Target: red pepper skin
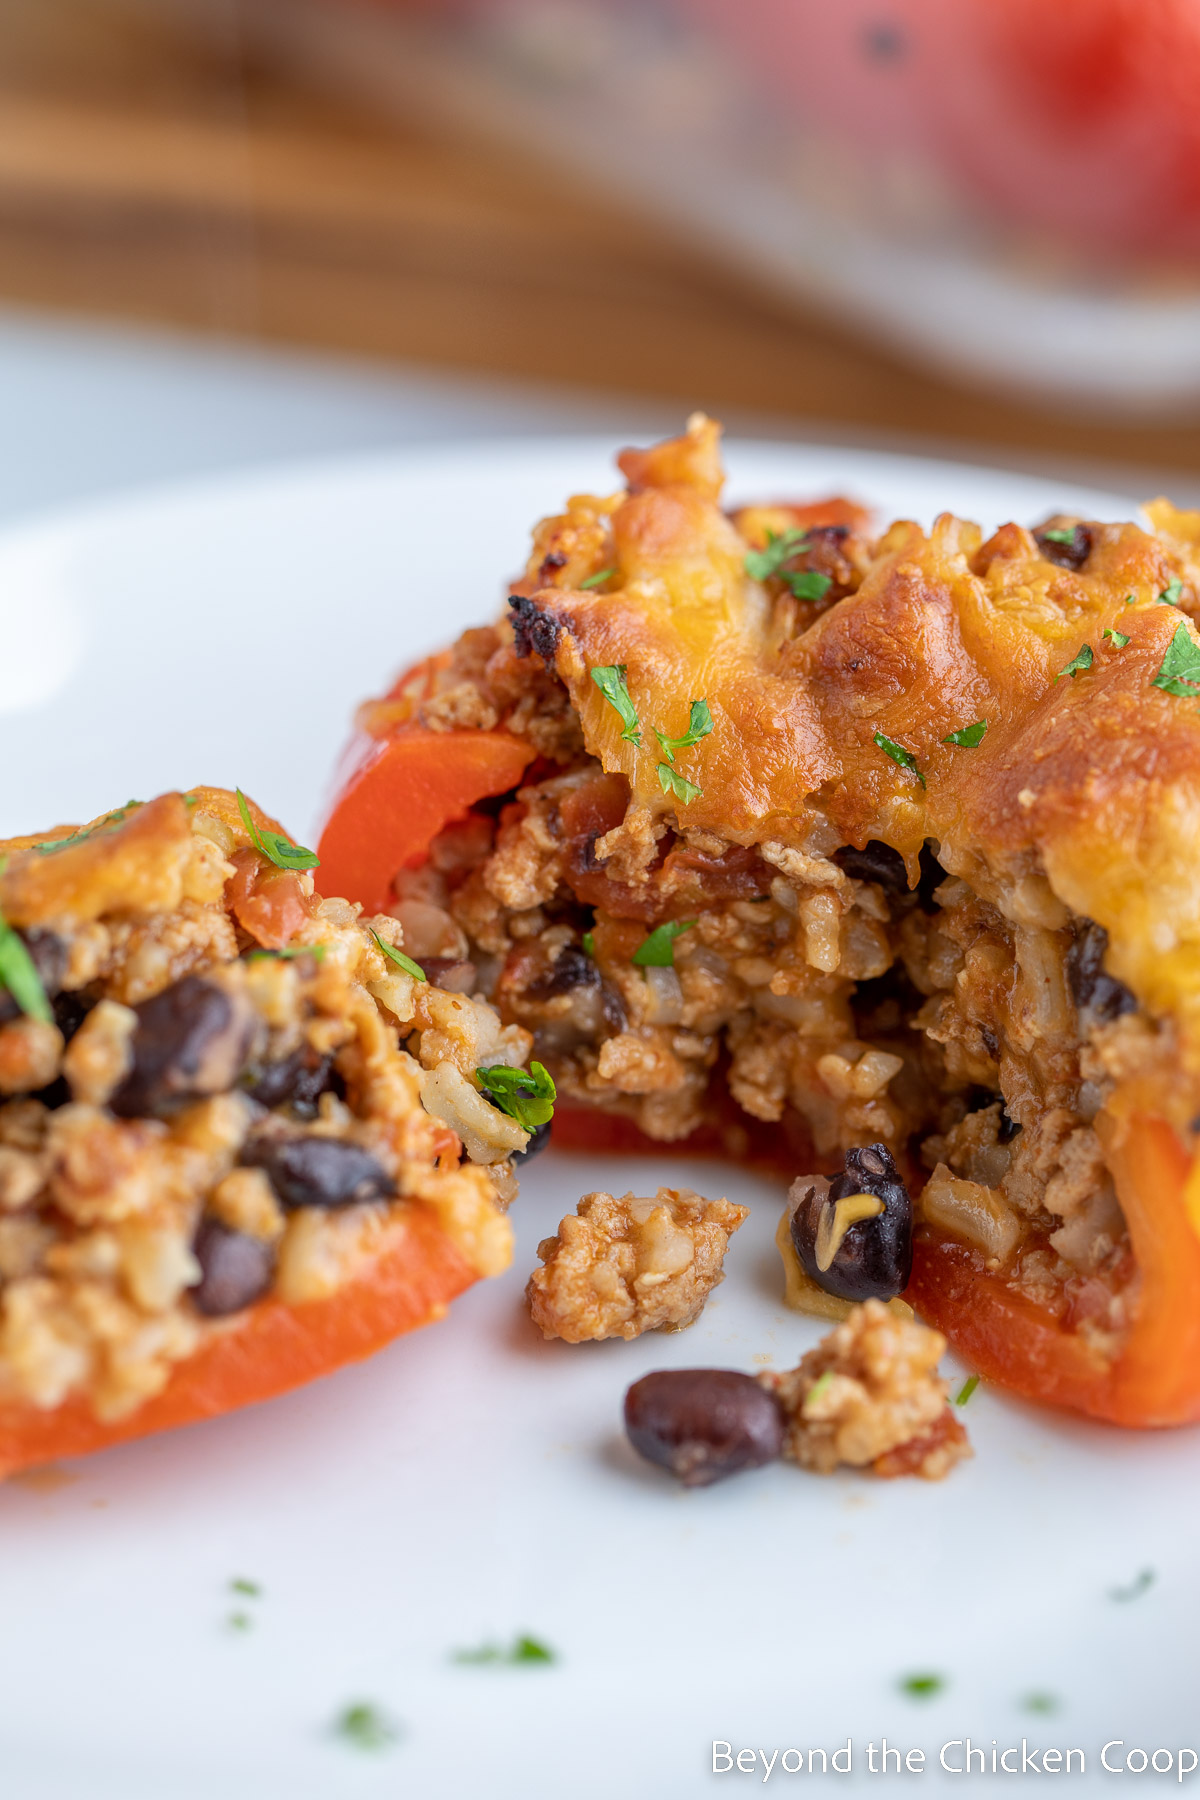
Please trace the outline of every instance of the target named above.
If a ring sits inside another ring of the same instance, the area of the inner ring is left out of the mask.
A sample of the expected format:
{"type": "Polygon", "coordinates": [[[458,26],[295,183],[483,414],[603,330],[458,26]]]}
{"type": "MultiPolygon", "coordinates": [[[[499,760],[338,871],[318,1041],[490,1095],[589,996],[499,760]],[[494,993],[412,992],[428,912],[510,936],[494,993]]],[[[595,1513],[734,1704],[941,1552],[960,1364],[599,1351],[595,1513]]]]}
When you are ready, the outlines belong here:
{"type": "Polygon", "coordinates": [[[912,1281],[905,1295],[922,1317],[945,1333],[960,1356],[983,1378],[1027,1398],[1128,1427],[1162,1427],[1200,1421],[1200,1160],[1192,1158],[1169,1123],[1135,1107],[1149,1097],[1116,1097],[1095,1121],[1129,1228],[1138,1271],[1131,1297],[1131,1321],[1117,1355],[1111,1359],[1090,1348],[1086,1340],[985,1269],[982,1257],[958,1242],[931,1234],[918,1238],[912,1281]]]}
{"type": "Polygon", "coordinates": [[[430,843],[449,822],[464,816],[476,801],[514,789],[535,753],[531,746],[502,731],[435,732],[407,724],[387,738],[360,738],[352,754],[350,773],[346,776],[319,841],[321,891],[361,902],[369,913],[387,906],[395,873],[426,855],[430,843]]]}
{"type": "Polygon", "coordinates": [[[269,1298],[247,1309],[174,1371],[165,1388],[127,1417],[108,1422],[97,1420],[86,1400],[73,1399],[49,1411],[10,1402],[0,1406],[0,1479],[20,1469],[85,1454],[152,1433],[185,1425],[273,1397],[375,1353],[396,1336],[443,1317],[451,1300],[473,1283],[477,1276],[431,1210],[413,1202],[412,1211],[387,1251],[327,1298],[290,1307],[269,1298]]]}

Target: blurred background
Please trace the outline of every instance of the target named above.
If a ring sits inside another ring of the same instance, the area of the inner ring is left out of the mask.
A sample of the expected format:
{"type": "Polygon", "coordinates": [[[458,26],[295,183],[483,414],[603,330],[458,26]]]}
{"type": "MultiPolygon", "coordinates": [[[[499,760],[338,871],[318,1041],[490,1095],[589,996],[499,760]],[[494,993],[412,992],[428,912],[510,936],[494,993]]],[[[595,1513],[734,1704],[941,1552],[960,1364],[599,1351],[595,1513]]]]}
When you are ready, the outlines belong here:
{"type": "Polygon", "coordinates": [[[601,0],[5,0],[0,10],[0,517],[141,482],[273,459],[487,433],[582,427],[629,434],[671,428],[699,404],[741,431],[861,442],[1025,467],[1200,502],[1200,0],[601,0]]]}

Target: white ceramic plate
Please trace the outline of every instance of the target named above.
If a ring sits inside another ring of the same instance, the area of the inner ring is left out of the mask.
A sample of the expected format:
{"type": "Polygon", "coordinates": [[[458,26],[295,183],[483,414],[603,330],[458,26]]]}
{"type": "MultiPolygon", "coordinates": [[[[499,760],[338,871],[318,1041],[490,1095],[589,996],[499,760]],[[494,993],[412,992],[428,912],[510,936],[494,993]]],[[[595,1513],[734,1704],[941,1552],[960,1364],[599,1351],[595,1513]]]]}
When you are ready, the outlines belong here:
{"type": "MultiPolygon", "coordinates": [[[[793,1364],[820,1330],[782,1308],[772,1239],[781,1190],[721,1165],[549,1155],[531,1168],[517,1209],[514,1269],[456,1302],[448,1322],[280,1402],[75,1464],[68,1479],[0,1488],[3,1575],[0,1784],[18,1800],[302,1800],[310,1796],[682,1796],[761,1785],[764,1773],[713,1775],[713,1740],[758,1751],[854,1746],[850,1786],[869,1781],[868,1744],[925,1749],[927,1785],[952,1784],[936,1765],[944,1743],[1081,1747],[1093,1787],[1107,1740],[1150,1751],[1200,1744],[1195,1703],[1200,1435],[1132,1436],[1042,1414],[981,1388],[966,1411],[978,1456],[941,1486],[808,1477],[783,1466],[690,1494],[635,1461],[619,1434],[624,1387],[655,1366],[793,1364]],[[753,1204],[753,1216],[731,1246],[727,1281],[689,1333],[578,1348],[540,1342],[520,1305],[537,1242],[589,1187],[652,1189],[670,1176],[753,1204]],[[451,1652],[528,1629],[560,1653],[555,1667],[464,1668],[451,1652]],[[371,1755],[330,1734],[340,1708],[373,1702],[404,1727],[395,1747],[371,1755]],[[908,1699],[900,1679],[928,1670],[946,1682],[933,1700],[908,1699]],[[1136,1600],[1110,1598],[1146,1568],[1157,1578],[1136,1600]],[[262,1584],[257,1600],[229,1592],[237,1576],[262,1584]],[[1054,1695],[1056,1712],[1029,1711],[1031,1693],[1054,1695]]],[[[181,491],[37,525],[0,542],[0,835],[87,817],[128,798],[202,780],[242,785],[311,842],[322,793],[354,705],[408,659],[491,614],[534,520],[574,491],[614,486],[610,443],[566,439],[358,462],[181,491]]],[[[1133,502],[979,469],[820,448],[741,444],[728,454],[736,496],[853,494],[889,513],[1034,519],[1059,506],[1118,516],[1133,502]]],[[[770,1789],[806,1790],[790,1759],[773,1767],[770,1789]]]]}

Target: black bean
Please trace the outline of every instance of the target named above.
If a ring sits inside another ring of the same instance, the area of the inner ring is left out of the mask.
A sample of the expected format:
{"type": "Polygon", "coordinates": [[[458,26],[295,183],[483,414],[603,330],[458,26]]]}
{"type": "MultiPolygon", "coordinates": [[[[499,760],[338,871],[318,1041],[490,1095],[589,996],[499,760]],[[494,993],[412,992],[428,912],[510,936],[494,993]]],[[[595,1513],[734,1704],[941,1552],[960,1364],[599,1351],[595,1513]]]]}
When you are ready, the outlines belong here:
{"type": "Polygon", "coordinates": [[[71,1040],[96,1003],[94,999],[86,996],[79,990],[58,993],[53,1002],[54,1019],[66,1043],[71,1040]]]}
{"type": "Polygon", "coordinates": [[[190,1290],[191,1299],[198,1310],[207,1316],[220,1317],[243,1310],[270,1288],[275,1268],[275,1251],[269,1243],[229,1227],[213,1217],[204,1217],[191,1246],[202,1271],[201,1281],[190,1290]]]}
{"type": "Polygon", "coordinates": [[[508,603],[512,611],[515,646],[518,656],[526,657],[535,652],[549,668],[553,669],[559,641],[566,627],[563,623],[542,610],[533,599],[521,595],[510,595],[508,603]]]}
{"type": "Polygon", "coordinates": [[[531,1000],[544,1000],[582,988],[601,986],[601,976],[597,965],[581,950],[572,946],[564,946],[549,971],[530,986],[527,992],[531,1000]]]}
{"type": "Polygon", "coordinates": [[[1091,552],[1093,540],[1091,528],[1087,524],[1077,523],[1066,527],[1045,526],[1035,530],[1034,536],[1043,557],[1056,564],[1074,571],[1079,570],[1087,560],[1091,552]],[[1067,542],[1046,537],[1047,529],[1060,529],[1070,531],[1071,535],[1067,542]]]}
{"type": "Polygon", "coordinates": [[[288,1208],[317,1207],[332,1208],[389,1198],[396,1192],[393,1181],[373,1155],[349,1141],[309,1135],[279,1137],[263,1135],[250,1139],[242,1151],[242,1163],[264,1169],[281,1203],[288,1208]]]}
{"type": "Polygon", "coordinates": [[[862,849],[846,846],[834,851],[832,859],[851,879],[876,883],[889,892],[908,893],[908,879],[904,858],[895,850],[881,841],[871,839],[862,849]]]}
{"type": "Polygon", "coordinates": [[[541,1153],[551,1143],[552,1121],[548,1121],[534,1129],[525,1148],[514,1152],[511,1159],[514,1165],[523,1167],[541,1153]]]}
{"type": "Polygon", "coordinates": [[[303,1044],[287,1057],[276,1062],[253,1066],[242,1078],[242,1087],[254,1100],[269,1108],[288,1106],[299,1117],[309,1119],[316,1117],[319,1097],[329,1090],[344,1096],[344,1084],[334,1069],[332,1056],[320,1054],[307,1044],[303,1044]]]}
{"type": "Polygon", "coordinates": [[[109,1102],[118,1116],[166,1116],[191,1100],[227,1091],[235,1085],[244,1067],[255,1028],[255,1018],[247,1003],[236,1000],[223,988],[201,976],[190,975],[134,1008],[139,1020],[132,1039],[133,1069],[109,1102]]]}
{"type": "Polygon", "coordinates": [[[814,1185],[793,1212],[790,1229],[792,1241],[802,1266],[813,1281],[826,1292],[846,1300],[889,1299],[903,1292],[911,1275],[913,1252],[913,1216],[910,1196],[885,1145],[877,1144],[846,1152],[843,1171],[830,1183],[827,1195],[814,1185]],[[839,1234],[838,1202],[863,1193],[882,1202],[882,1212],[853,1221],[839,1234]]]}
{"type": "MultiPolygon", "coordinates": [[[[60,992],[69,959],[68,945],[57,933],[43,928],[31,927],[16,933],[23,942],[46,995],[52,999],[60,992]]],[[[15,999],[5,986],[0,986],[0,1024],[10,1022],[20,1015],[20,1009],[15,999]]]]}
{"type": "Polygon", "coordinates": [[[477,973],[474,963],[464,958],[424,956],[420,960],[420,965],[429,984],[445,991],[469,995],[474,989],[477,973]]]}
{"type": "Polygon", "coordinates": [[[624,1426],[632,1446],[646,1459],[667,1469],[688,1487],[704,1486],[745,1469],[762,1466],[780,1456],[784,1437],[784,1417],[779,1402],[752,1377],[736,1371],[714,1369],[656,1371],[641,1378],[625,1394],[624,1426]]]}
{"type": "Polygon", "coordinates": [[[1091,920],[1082,920],[1067,958],[1068,981],[1078,1010],[1089,1015],[1092,1022],[1105,1023],[1137,1008],[1137,1002],[1128,987],[1104,971],[1104,959],[1109,936],[1104,928],[1091,920]]]}

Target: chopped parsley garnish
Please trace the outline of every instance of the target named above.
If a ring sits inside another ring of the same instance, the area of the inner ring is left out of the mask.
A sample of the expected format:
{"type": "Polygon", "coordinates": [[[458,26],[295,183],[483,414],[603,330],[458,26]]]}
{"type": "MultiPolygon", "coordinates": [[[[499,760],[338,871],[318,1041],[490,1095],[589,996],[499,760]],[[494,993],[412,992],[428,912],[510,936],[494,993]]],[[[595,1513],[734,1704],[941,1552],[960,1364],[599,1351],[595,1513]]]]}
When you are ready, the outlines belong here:
{"type": "Polygon", "coordinates": [[[1186,624],[1180,622],[1158,670],[1151,683],[1169,694],[1185,697],[1197,697],[1200,693],[1200,646],[1193,641],[1186,624]]]}
{"type": "Polygon", "coordinates": [[[0,987],[6,988],[19,1008],[26,1016],[45,1023],[53,1023],[53,1011],[44,989],[43,983],[24,940],[0,915],[0,987]]]}
{"type": "Polygon", "coordinates": [[[1182,592],[1182,581],[1178,578],[1173,578],[1157,597],[1157,604],[1178,605],[1182,592]]]}
{"type": "Polygon", "coordinates": [[[319,962],[325,959],[327,945],[320,943],[311,945],[293,945],[277,948],[268,948],[258,947],[248,952],[244,960],[258,960],[266,958],[285,960],[293,960],[308,956],[319,962]]]}
{"type": "Polygon", "coordinates": [[[1039,534],[1044,540],[1059,544],[1071,545],[1075,542],[1076,530],[1074,526],[1069,528],[1051,528],[1045,529],[1039,534]]]}
{"type": "Polygon", "coordinates": [[[932,1698],[942,1691],[946,1684],[941,1676],[931,1673],[920,1673],[904,1677],[898,1684],[901,1692],[911,1697],[921,1699],[932,1698]]]}
{"type": "Polygon", "coordinates": [[[427,978],[421,966],[403,952],[390,945],[372,929],[371,934],[380,950],[385,956],[413,978],[424,982],[427,978]]]}
{"type": "Polygon", "coordinates": [[[873,734],[873,743],[899,766],[913,772],[923,789],[926,785],[925,778],[911,753],[881,732],[877,731],[873,734]]]}
{"type": "Polygon", "coordinates": [[[240,815],[255,848],[275,866],[284,870],[309,870],[319,866],[319,859],[311,850],[295,844],[282,833],[269,830],[263,832],[254,824],[244,793],[239,789],[235,790],[240,815]]]}
{"type": "Polygon", "coordinates": [[[656,728],[654,729],[660,748],[668,763],[674,763],[674,752],[694,745],[713,731],[713,722],[707,700],[702,698],[691,703],[688,728],[684,734],[677,738],[670,738],[656,728]]]}
{"type": "Polygon", "coordinates": [[[555,1083],[541,1063],[535,1061],[525,1070],[503,1065],[477,1068],[475,1072],[480,1085],[496,1108],[511,1117],[525,1131],[532,1132],[552,1119],[556,1093],[555,1083]]]}
{"type": "Polygon", "coordinates": [[[640,967],[674,967],[674,939],[696,925],[697,919],[666,921],[654,929],[635,950],[632,957],[633,964],[640,967]]]}
{"type": "Polygon", "coordinates": [[[78,829],[63,838],[55,839],[35,846],[38,854],[49,855],[87,839],[122,822],[130,811],[142,805],[140,801],[131,799],[122,806],[114,809],[91,827],[78,829]]]}
{"type": "Polygon", "coordinates": [[[578,585],[580,590],[585,590],[597,588],[617,573],[616,567],[610,567],[595,573],[581,580],[578,585]]]}
{"type": "Polygon", "coordinates": [[[253,1622],[249,1614],[242,1612],[236,1612],[230,1615],[227,1622],[230,1629],[239,1632],[246,1632],[252,1629],[253,1622]]]}
{"type": "Polygon", "coordinates": [[[1126,606],[1130,606],[1136,604],[1136,595],[1132,592],[1126,596],[1123,603],[1126,606]]]}
{"type": "Polygon", "coordinates": [[[259,1598],[262,1594],[262,1587],[256,1582],[242,1576],[231,1579],[229,1585],[232,1592],[248,1597],[259,1598]]]}
{"type": "Polygon", "coordinates": [[[1047,1692],[1037,1691],[1025,1695],[1022,1699],[1021,1704],[1026,1711],[1042,1714],[1050,1714],[1056,1712],[1061,1704],[1056,1696],[1047,1692]]]}
{"type": "Polygon", "coordinates": [[[783,567],[791,558],[809,548],[809,532],[801,528],[790,528],[781,534],[767,531],[767,545],[763,550],[750,552],[744,559],[745,572],[760,582],[778,576],[796,598],[811,601],[821,600],[832,584],[831,577],[817,571],[792,571],[783,567]]]}
{"type": "Polygon", "coordinates": [[[1111,642],[1114,648],[1121,649],[1127,646],[1130,641],[1129,636],[1112,627],[1104,629],[1103,636],[1111,642]]]}
{"type": "Polygon", "coordinates": [[[623,741],[628,741],[641,747],[640,723],[626,686],[627,665],[611,665],[591,668],[591,678],[609,703],[619,715],[625,727],[621,735],[623,741]]]}
{"type": "Polygon", "coordinates": [[[558,1660],[557,1655],[550,1647],[527,1633],[514,1638],[512,1645],[505,1647],[490,1641],[474,1649],[457,1650],[453,1653],[451,1660],[461,1665],[478,1666],[495,1666],[550,1665],[558,1660]]]}
{"type": "Polygon", "coordinates": [[[973,1374],[965,1380],[956,1397],[955,1404],[961,1407],[967,1404],[979,1385],[981,1377],[977,1374],[973,1374]]]}
{"type": "Polygon", "coordinates": [[[761,550],[748,552],[744,560],[744,571],[755,580],[764,581],[780,573],[784,564],[793,556],[808,548],[809,536],[807,529],[792,527],[779,534],[768,530],[766,546],[761,550]]]}
{"type": "Polygon", "coordinates": [[[1067,665],[1054,676],[1054,682],[1065,676],[1069,676],[1073,680],[1078,673],[1088,670],[1093,666],[1094,654],[1091,645],[1085,642],[1075,656],[1067,665]]]}
{"type": "Polygon", "coordinates": [[[1133,1601],[1145,1594],[1154,1583],[1156,1579],[1155,1571],[1148,1567],[1141,1570],[1131,1583],[1125,1587],[1117,1587],[1109,1590],[1109,1599],[1122,1603],[1133,1601]]]}
{"type": "Polygon", "coordinates": [[[945,736],[942,740],[943,744],[974,748],[980,744],[988,729],[988,720],[982,719],[945,736]]]}
{"type": "Polygon", "coordinates": [[[595,952],[594,931],[590,930],[582,934],[581,945],[584,954],[589,958],[594,960],[595,956],[595,952]]]}
{"type": "Polygon", "coordinates": [[[398,1727],[373,1704],[361,1702],[346,1707],[336,1720],[334,1728],[337,1734],[360,1749],[377,1750],[385,1748],[396,1741],[399,1735],[398,1727]]]}
{"type": "Polygon", "coordinates": [[[832,578],[826,574],[813,570],[794,572],[784,570],[781,577],[797,599],[812,601],[820,601],[832,584],[832,578]]]}
{"type": "Polygon", "coordinates": [[[686,805],[702,796],[702,789],[688,780],[665,763],[660,762],[657,769],[660,786],[665,794],[672,794],[686,805]]]}
{"type": "Polygon", "coordinates": [[[825,1393],[832,1383],[834,1374],[833,1369],[826,1369],[817,1379],[804,1397],[805,1406],[825,1393]]]}

